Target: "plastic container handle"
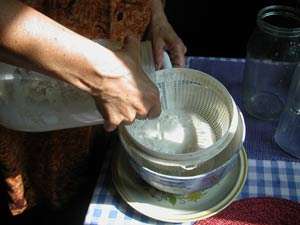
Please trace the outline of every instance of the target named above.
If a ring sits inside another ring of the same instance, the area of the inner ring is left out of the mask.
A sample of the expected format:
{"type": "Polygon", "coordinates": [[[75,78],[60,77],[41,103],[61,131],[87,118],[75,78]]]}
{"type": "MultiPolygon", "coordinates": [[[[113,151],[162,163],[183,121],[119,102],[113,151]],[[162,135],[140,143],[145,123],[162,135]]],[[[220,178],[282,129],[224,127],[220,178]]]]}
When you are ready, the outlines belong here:
{"type": "Polygon", "coordinates": [[[172,69],[173,67],[169,56],[167,52],[164,51],[163,58],[163,68],[166,69],[172,69]]]}

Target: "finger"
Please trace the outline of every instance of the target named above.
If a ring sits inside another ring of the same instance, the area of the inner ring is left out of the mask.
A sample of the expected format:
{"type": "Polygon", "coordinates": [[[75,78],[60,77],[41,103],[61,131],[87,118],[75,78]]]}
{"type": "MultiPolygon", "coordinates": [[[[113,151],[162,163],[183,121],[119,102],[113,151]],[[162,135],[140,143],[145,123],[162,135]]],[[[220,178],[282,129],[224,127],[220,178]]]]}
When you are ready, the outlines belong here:
{"type": "Polygon", "coordinates": [[[107,120],[105,120],[104,127],[105,130],[109,132],[113,131],[120,125],[123,120],[123,116],[117,112],[118,113],[111,111],[110,114],[110,118],[107,120]]]}
{"type": "Polygon", "coordinates": [[[185,64],[185,58],[186,48],[182,42],[183,41],[177,41],[175,44],[174,43],[170,49],[170,53],[171,59],[175,67],[176,66],[183,67],[185,64]]]}
{"type": "Polygon", "coordinates": [[[125,112],[123,112],[124,120],[123,118],[122,124],[129,125],[133,123],[136,118],[136,110],[133,108],[126,108],[125,112]]]}
{"type": "Polygon", "coordinates": [[[102,116],[104,120],[104,128],[107,132],[111,132],[115,130],[120,122],[118,122],[117,118],[114,118],[115,112],[109,108],[106,104],[102,104],[104,103],[99,100],[100,99],[95,98],[96,105],[102,116]]]}
{"type": "Polygon", "coordinates": [[[141,120],[142,120],[147,118],[147,115],[143,116],[145,115],[141,115],[137,114],[136,117],[136,119],[141,120]]]}
{"type": "Polygon", "coordinates": [[[107,132],[111,132],[115,130],[117,128],[117,124],[111,122],[112,120],[110,114],[108,110],[104,109],[105,108],[101,106],[100,109],[101,107],[101,113],[104,119],[104,128],[107,132]]]}
{"type": "Polygon", "coordinates": [[[155,117],[157,113],[155,113],[156,112],[158,111],[158,115],[160,112],[160,93],[158,88],[149,78],[148,85],[146,88],[143,88],[144,91],[141,94],[138,100],[140,101],[135,101],[134,107],[135,105],[138,116],[144,118],[149,116],[149,112],[150,112],[150,116],[151,118],[153,114],[153,111],[152,113],[149,111],[153,110],[154,110],[154,114],[154,118],[155,117]],[[159,108],[157,109],[159,110],[155,110],[153,109],[159,108]],[[155,105],[159,105],[157,106],[155,108],[155,105]]]}
{"type": "Polygon", "coordinates": [[[165,41],[164,43],[163,39],[159,38],[160,39],[155,40],[153,44],[153,49],[155,64],[157,70],[158,68],[158,70],[162,68],[163,64],[163,54],[165,45],[165,41]]]}
{"type": "Polygon", "coordinates": [[[117,126],[106,121],[104,123],[104,128],[107,132],[111,132],[115,130],[117,127],[117,126]]]}
{"type": "Polygon", "coordinates": [[[148,113],[147,118],[152,119],[158,117],[161,113],[161,106],[160,102],[153,105],[153,106],[148,113]]]}
{"type": "Polygon", "coordinates": [[[150,96],[150,101],[152,102],[152,106],[149,111],[147,117],[150,118],[155,118],[159,116],[161,112],[161,105],[159,91],[156,87],[156,91],[150,94],[147,95],[150,96]]]}
{"type": "Polygon", "coordinates": [[[104,128],[107,132],[111,132],[115,130],[119,124],[117,121],[117,120],[111,118],[111,114],[113,114],[108,112],[108,115],[106,116],[103,115],[104,120],[105,118],[104,123],[104,128]]]}
{"type": "Polygon", "coordinates": [[[185,65],[185,58],[183,54],[179,52],[172,52],[171,54],[171,58],[170,56],[173,66],[176,67],[184,67],[185,65]]]}
{"type": "Polygon", "coordinates": [[[150,112],[151,107],[151,103],[145,98],[143,98],[143,101],[137,101],[141,103],[140,104],[136,103],[135,105],[136,113],[136,118],[140,119],[144,119],[147,118],[148,114],[149,110],[150,112]]]}
{"type": "Polygon", "coordinates": [[[136,118],[141,119],[147,118],[148,116],[153,117],[158,116],[156,115],[160,113],[160,101],[160,96],[158,88],[153,85],[154,84],[149,83],[149,86],[145,88],[143,92],[138,94],[132,99],[133,101],[133,106],[135,110],[136,114],[136,118]],[[154,107],[158,103],[159,107],[154,107]],[[159,108],[157,111],[155,108],[159,108]],[[150,112],[150,111],[154,111],[155,112],[150,112]]]}

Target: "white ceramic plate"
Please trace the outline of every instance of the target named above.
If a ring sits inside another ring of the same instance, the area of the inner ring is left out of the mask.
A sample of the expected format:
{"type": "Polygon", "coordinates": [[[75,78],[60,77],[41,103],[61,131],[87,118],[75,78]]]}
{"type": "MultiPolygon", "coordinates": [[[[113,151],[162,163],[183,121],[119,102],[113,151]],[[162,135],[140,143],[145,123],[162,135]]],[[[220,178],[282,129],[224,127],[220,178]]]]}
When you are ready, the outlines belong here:
{"type": "Polygon", "coordinates": [[[196,192],[185,195],[176,195],[162,192],[152,187],[143,181],[134,171],[129,164],[123,149],[121,149],[114,161],[113,174],[113,181],[118,192],[125,202],[139,212],[147,216],[161,221],[170,222],[183,222],[194,221],[204,219],[214,215],[228,206],[239,194],[245,182],[247,174],[247,156],[244,149],[240,150],[239,160],[235,168],[218,183],[213,187],[202,192],[196,192]]]}

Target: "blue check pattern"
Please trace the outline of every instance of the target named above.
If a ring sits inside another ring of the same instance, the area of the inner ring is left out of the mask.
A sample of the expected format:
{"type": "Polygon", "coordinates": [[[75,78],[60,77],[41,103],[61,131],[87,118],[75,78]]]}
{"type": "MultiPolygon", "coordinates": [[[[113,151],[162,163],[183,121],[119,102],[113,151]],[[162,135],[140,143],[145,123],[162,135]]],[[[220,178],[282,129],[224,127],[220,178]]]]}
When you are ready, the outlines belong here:
{"type": "MultiPolygon", "coordinates": [[[[252,197],[274,197],[287,199],[300,202],[300,162],[295,162],[249,159],[248,176],[244,187],[237,199],[252,197]]],[[[110,165],[110,156],[109,156],[102,168],[99,177],[85,220],[85,225],[139,225],[148,224],[165,225],[171,223],[164,223],[154,220],[142,215],[127,205],[119,196],[114,188],[111,180],[110,165]]],[[[192,223],[184,223],[188,225],[192,223]]]]}
{"type": "Polygon", "coordinates": [[[258,197],[272,197],[283,198],[295,201],[300,202],[300,163],[298,162],[277,161],[265,160],[259,160],[249,159],[248,176],[244,187],[239,197],[239,198],[258,197]]]}

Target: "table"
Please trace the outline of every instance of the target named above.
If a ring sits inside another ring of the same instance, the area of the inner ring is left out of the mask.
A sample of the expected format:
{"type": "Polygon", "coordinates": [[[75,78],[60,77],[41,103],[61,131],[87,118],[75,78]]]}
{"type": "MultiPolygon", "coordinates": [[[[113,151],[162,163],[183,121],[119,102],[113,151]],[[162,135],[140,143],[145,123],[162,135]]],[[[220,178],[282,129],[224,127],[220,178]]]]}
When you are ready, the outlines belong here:
{"type": "MultiPolygon", "coordinates": [[[[242,74],[245,61],[241,59],[218,58],[188,57],[187,62],[187,66],[194,69],[200,70],[213,76],[219,80],[224,84],[231,94],[240,108],[244,115],[247,130],[245,144],[249,160],[248,176],[243,190],[238,198],[257,197],[264,197],[268,196],[288,199],[300,202],[300,160],[289,155],[280,149],[273,140],[273,136],[277,122],[270,122],[260,121],[251,117],[246,113],[242,104],[241,96],[242,88],[242,74]]],[[[127,224],[168,224],[153,220],[140,214],[128,206],[117,194],[112,184],[110,170],[111,151],[108,151],[102,168],[88,209],[84,224],[86,225],[127,224]]]]}

